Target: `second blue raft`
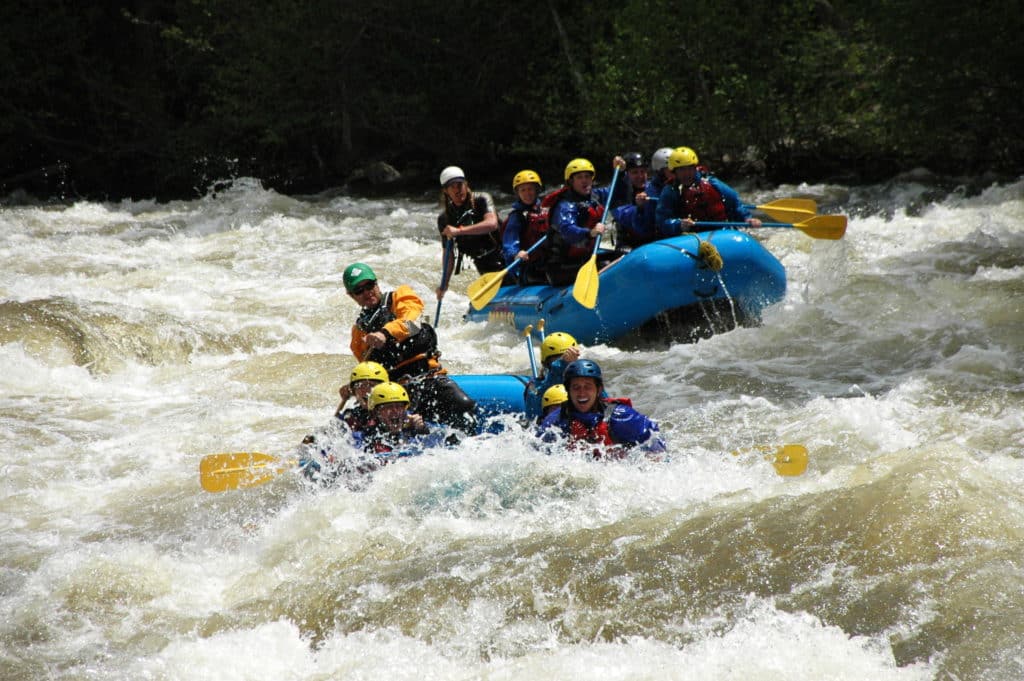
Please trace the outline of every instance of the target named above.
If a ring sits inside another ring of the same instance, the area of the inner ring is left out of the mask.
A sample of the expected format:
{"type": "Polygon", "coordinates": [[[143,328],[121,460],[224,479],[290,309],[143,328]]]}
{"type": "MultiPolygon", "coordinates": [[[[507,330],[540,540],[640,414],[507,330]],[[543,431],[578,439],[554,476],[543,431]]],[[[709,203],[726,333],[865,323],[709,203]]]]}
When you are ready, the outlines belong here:
{"type": "Polygon", "coordinates": [[[671,340],[694,340],[741,325],[756,325],[764,308],[785,298],[786,276],[783,265],[753,237],[741,231],[724,229],[715,231],[681,235],[642,246],[627,253],[600,272],[597,302],[593,309],[584,308],[572,296],[573,285],[562,287],[545,285],[503,286],[486,306],[479,310],[470,307],[464,319],[512,325],[519,331],[544,319],[546,331],[569,332],[583,345],[613,342],[632,334],[643,336],[645,326],[657,324],[664,329],[666,322],[680,329],[680,336],[671,340]],[[713,271],[697,256],[700,240],[711,241],[722,258],[723,268],[718,272],[713,271]]]}

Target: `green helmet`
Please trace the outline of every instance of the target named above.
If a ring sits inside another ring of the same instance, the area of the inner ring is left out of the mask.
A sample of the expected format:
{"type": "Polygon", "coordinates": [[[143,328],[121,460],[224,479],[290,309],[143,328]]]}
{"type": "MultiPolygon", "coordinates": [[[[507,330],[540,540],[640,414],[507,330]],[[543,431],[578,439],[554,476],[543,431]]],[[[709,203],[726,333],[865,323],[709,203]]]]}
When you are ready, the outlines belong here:
{"type": "Polygon", "coordinates": [[[365,281],[372,281],[376,282],[377,278],[373,270],[366,264],[357,262],[350,265],[344,270],[343,277],[344,285],[347,291],[351,293],[361,283],[365,281]]]}

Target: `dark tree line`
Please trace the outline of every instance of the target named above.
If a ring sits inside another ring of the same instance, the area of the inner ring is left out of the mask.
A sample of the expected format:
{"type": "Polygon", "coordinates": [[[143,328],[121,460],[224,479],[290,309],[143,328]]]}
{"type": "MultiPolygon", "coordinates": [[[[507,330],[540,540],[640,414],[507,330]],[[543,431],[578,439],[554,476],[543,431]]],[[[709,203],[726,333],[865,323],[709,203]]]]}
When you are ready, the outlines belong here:
{"type": "Polygon", "coordinates": [[[503,179],[520,166],[536,167],[551,185],[568,159],[580,155],[601,159],[625,150],[689,145],[716,170],[780,181],[877,180],[917,166],[948,174],[1019,174],[1024,167],[1023,12],[1013,3],[954,3],[947,0],[740,0],[735,2],[640,0],[537,0],[532,3],[299,0],[142,0],[93,4],[46,0],[8,4],[0,33],[0,196],[21,189],[41,198],[195,196],[217,179],[251,175],[284,192],[308,192],[341,185],[354,169],[379,159],[416,178],[407,186],[428,188],[441,165],[462,164],[477,178],[503,179]]]}

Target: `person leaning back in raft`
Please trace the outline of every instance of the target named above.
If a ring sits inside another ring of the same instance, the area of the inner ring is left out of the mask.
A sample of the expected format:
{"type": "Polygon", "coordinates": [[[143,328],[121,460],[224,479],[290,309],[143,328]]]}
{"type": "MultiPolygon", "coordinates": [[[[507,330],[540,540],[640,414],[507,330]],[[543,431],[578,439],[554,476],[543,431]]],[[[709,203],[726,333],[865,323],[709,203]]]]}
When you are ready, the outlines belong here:
{"type": "Polygon", "coordinates": [[[421,415],[409,412],[410,399],[404,387],[392,381],[376,385],[370,393],[368,402],[374,423],[356,436],[357,447],[373,458],[362,462],[359,472],[366,473],[399,459],[419,455],[430,449],[447,445],[443,432],[438,425],[425,421],[421,415]]]}
{"type": "Polygon", "coordinates": [[[379,363],[367,361],[358,363],[351,371],[348,382],[339,388],[341,400],[334,417],[327,427],[306,436],[301,443],[299,466],[307,478],[315,482],[328,483],[338,476],[338,467],[346,446],[352,443],[356,435],[374,424],[374,420],[368,405],[368,398],[373,387],[389,380],[386,370],[379,363]],[[349,407],[350,398],[356,402],[349,407]]]}
{"type": "Polygon", "coordinates": [[[362,309],[351,331],[350,349],[360,361],[375,361],[383,366],[392,380],[404,385],[409,392],[414,408],[427,419],[451,426],[468,434],[474,434],[476,430],[475,402],[449,377],[439,361],[437,338],[432,325],[419,321],[424,303],[407,284],[385,294],[380,291],[376,274],[364,263],[353,263],[344,269],[343,282],[348,294],[362,309]]]}

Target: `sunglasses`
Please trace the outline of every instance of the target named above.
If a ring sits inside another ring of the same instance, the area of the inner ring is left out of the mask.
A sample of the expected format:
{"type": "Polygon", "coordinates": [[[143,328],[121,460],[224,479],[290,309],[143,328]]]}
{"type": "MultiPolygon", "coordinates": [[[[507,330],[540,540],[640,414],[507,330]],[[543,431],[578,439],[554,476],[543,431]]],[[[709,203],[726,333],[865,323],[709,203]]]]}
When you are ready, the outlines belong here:
{"type": "Polygon", "coordinates": [[[350,291],[351,294],[356,296],[361,295],[372,289],[376,286],[376,281],[368,281],[355,288],[350,291]]]}

